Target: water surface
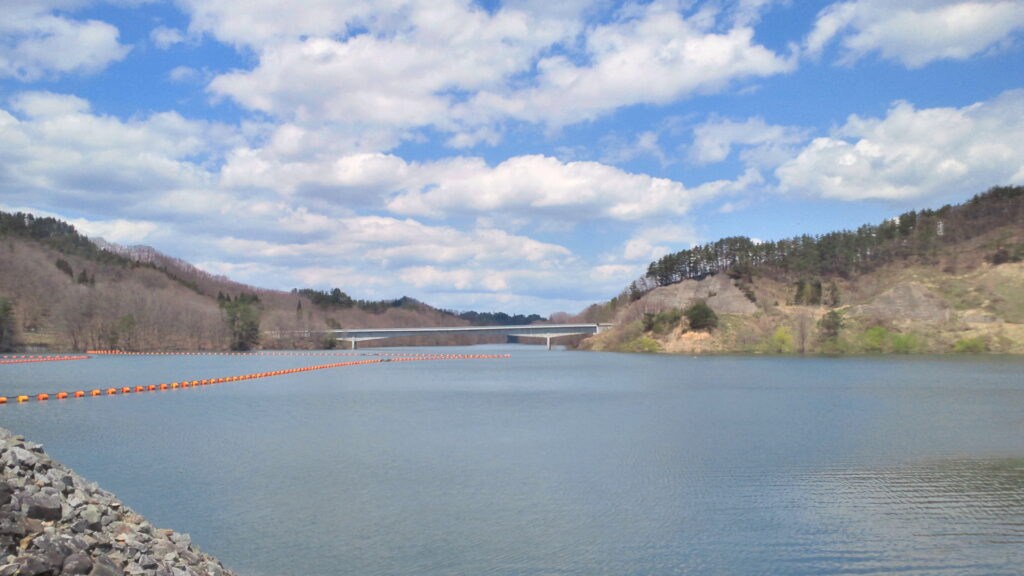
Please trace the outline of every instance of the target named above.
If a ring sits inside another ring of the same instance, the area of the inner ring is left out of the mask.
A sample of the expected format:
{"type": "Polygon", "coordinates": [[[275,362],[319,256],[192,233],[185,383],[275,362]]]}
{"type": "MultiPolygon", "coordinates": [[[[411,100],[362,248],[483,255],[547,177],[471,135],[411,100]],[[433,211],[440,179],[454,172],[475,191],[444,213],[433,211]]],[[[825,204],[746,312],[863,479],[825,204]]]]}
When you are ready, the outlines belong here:
{"type": "MultiPolygon", "coordinates": [[[[881,574],[1018,574],[1024,562],[1024,361],[998,358],[878,358],[832,359],[643,356],[553,351],[524,346],[488,346],[457,349],[469,353],[512,353],[512,359],[417,362],[356,366],[162,393],[0,406],[0,425],[43,443],[50,454],[117,495],[157,525],[191,533],[196,543],[242,575],[436,575],[881,574]]],[[[344,360],[303,356],[97,357],[89,360],[0,366],[0,395],[203,379],[344,360]]]]}

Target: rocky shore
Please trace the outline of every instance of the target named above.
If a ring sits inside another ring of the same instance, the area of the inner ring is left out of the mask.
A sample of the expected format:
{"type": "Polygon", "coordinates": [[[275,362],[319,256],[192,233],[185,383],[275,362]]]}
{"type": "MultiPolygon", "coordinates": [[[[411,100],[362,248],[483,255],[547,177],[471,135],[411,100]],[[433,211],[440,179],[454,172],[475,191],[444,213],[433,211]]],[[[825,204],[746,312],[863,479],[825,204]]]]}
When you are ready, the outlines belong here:
{"type": "Polygon", "coordinates": [[[52,576],[75,575],[102,576],[142,575],[165,576],[235,576],[217,560],[201,552],[191,543],[188,535],[156,528],[120,502],[117,498],[48,457],[41,447],[0,427],[0,576],[52,576]]]}

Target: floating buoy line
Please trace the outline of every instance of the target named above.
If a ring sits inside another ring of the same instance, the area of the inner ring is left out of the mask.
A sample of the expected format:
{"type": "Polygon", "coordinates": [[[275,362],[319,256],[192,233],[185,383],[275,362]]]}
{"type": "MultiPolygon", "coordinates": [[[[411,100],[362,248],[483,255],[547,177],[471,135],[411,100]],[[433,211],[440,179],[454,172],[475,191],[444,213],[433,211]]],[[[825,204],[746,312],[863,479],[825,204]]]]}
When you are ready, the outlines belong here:
{"type": "Polygon", "coordinates": [[[0,358],[0,364],[30,363],[35,362],[63,361],[72,360],[81,360],[90,358],[86,355],[68,356],[53,356],[31,355],[2,355],[0,358]]]}
{"type": "Polygon", "coordinates": [[[85,354],[94,355],[154,356],[253,356],[260,357],[293,356],[342,356],[391,357],[419,357],[440,356],[435,353],[395,353],[373,352],[269,352],[265,351],[251,352],[134,352],[115,350],[88,350],[85,354]]]}
{"type": "Polygon", "coordinates": [[[15,403],[23,403],[31,401],[43,402],[52,399],[62,400],[72,398],[105,397],[137,393],[185,389],[229,382],[234,382],[348,366],[397,362],[461,359],[493,359],[510,358],[509,354],[501,355],[435,354],[419,354],[407,356],[387,354],[391,357],[326,364],[226,377],[197,380],[183,380],[178,382],[144,385],[101,388],[68,392],[44,393],[25,395],[0,396],[0,404],[15,403]]]}

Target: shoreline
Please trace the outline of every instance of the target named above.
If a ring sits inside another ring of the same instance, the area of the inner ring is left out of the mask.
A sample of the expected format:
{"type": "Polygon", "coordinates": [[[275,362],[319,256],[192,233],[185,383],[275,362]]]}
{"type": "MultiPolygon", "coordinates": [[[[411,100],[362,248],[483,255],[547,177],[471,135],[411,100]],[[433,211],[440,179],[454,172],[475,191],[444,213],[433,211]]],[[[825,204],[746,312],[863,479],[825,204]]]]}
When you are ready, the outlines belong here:
{"type": "Polygon", "coordinates": [[[158,576],[238,576],[215,558],[201,552],[191,541],[189,535],[155,527],[108,492],[46,455],[42,446],[0,427],[0,547],[4,556],[0,560],[0,576],[86,575],[91,576],[153,575],[158,576]]]}

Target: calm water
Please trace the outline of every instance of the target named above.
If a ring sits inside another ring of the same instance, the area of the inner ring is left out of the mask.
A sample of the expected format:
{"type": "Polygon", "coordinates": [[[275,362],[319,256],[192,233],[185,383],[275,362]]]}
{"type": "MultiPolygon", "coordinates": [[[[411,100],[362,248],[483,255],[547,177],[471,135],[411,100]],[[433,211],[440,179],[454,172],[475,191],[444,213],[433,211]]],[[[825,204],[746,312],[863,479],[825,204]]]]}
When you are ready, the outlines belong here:
{"type": "MultiPolygon", "coordinates": [[[[172,392],[0,406],[0,424],[45,445],[50,454],[117,495],[157,525],[191,533],[195,542],[244,576],[331,575],[421,575],[916,574],[1019,574],[1024,566],[1024,362],[1018,359],[907,358],[879,359],[694,358],[563,352],[520,346],[462,348],[471,353],[512,353],[512,359],[396,363],[350,367],[172,392]]],[[[234,375],[323,363],[310,357],[99,357],[92,360],[0,366],[0,394],[156,383],[234,375]]]]}

